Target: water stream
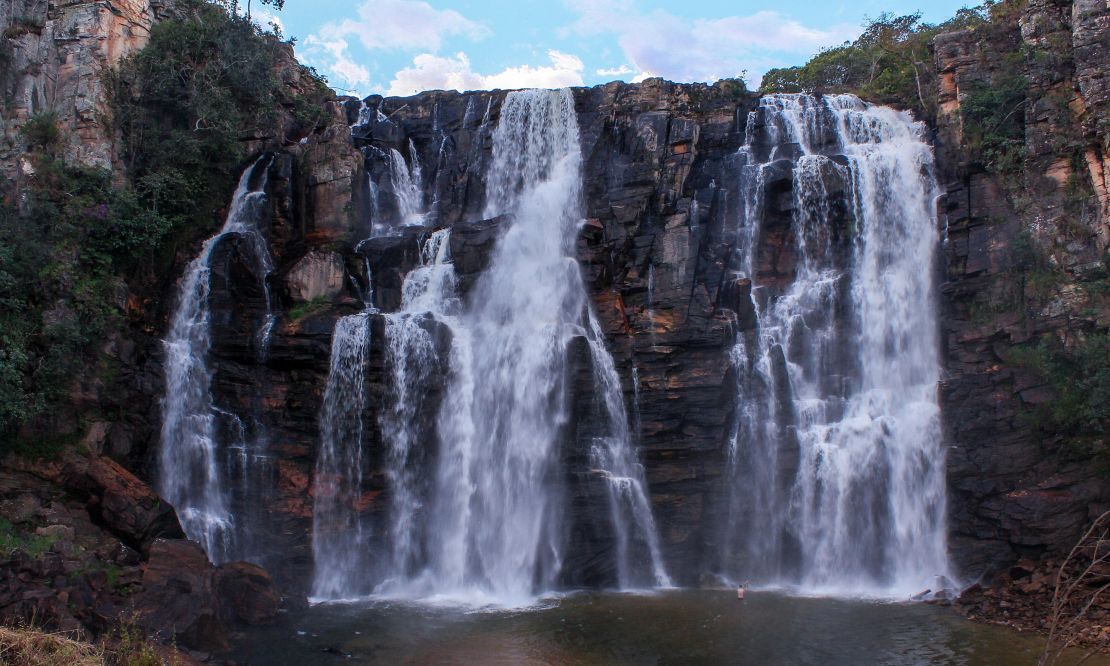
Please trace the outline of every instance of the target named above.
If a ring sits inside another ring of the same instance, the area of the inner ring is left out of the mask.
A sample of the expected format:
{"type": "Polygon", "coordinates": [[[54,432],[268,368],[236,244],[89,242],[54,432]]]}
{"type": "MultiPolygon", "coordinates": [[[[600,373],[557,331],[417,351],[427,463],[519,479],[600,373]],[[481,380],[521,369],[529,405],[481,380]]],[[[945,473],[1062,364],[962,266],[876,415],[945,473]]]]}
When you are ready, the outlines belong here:
{"type": "Polygon", "coordinates": [[[314,569],[312,595],[319,599],[351,598],[364,594],[369,560],[373,555],[369,549],[360,510],[362,487],[364,418],[367,405],[365,382],[371,334],[369,310],[338,319],[333,333],[329,372],[320,419],[320,441],[314,477],[313,530],[312,538],[314,569]]]}
{"type": "MultiPolygon", "coordinates": [[[[227,474],[223,461],[228,451],[221,450],[218,423],[221,415],[225,415],[233,430],[244,431],[241,417],[213,406],[208,355],[211,344],[209,298],[212,254],[226,239],[243,238],[253,261],[252,271],[260,281],[265,294],[266,312],[255,336],[258,357],[264,360],[274,319],[267,280],[272,264],[267,244],[258,227],[266,202],[265,188],[271,157],[263,156],[241,174],[224,225],[217,234],[205,241],[199,254],[189,263],[179,284],[176,308],[171,319],[169,332],[163,342],[165,353],[165,393],[161,402],[163,419],[159,464],[159,487],[162,494],[177,510],[182,526],[189,538],[199,542],[215,563],[237,558],[237,526],[231,511],[227,474]]],[[[250,444],[245,436],[232,443],[245,451],[250,444]]]]}
{"type": "MultiPolygon", "coordinates": [[[[479,604],[520,605],[556,587],[564,558],[566,494],[558,467],[562,444],[569,435],[569,345],[578,336],[587,341],[604,433],[591,444],[590,461],[609,487],[619,583],[624,587],[670,585],[662,560],[641,466],[633,449],[621,382],[587,298],[574,251],[581,210],[581,154],[573,99],[569,91],[527,91],[508,94],[493,136],[493,156],[488,171],[486,216],[510,215],[489,262],[464,306],[458,296],[449,251],[449,230],[436,231],[423,244],[420,265],[406,276],[400,311],[384,315],[388,385],[380,422],[387,447],[386,470],[390,494],[385,578],[374,588],[377,594],[414,598],[453,598],[479,604]],[[429,418],[433,385],[444,387],[434,419],[429,418]]],[[[317,562],[316,594],[326,599],[364,594],[351,558],[332,571],[329,562],[317,562]]],[[[324,450],[332,460],[332,440],[325,437],[324,450]]],[[[335,418],[327,404],[320,423],[335,418]]],[[[330,545],[316,552],[345,552],[330,545]]]]}
{"type": "Polygon", "coordinates": [[[740,224],[738,274],[751,280],[757,329],[739,337],[730,356],[737,371],[737,416],[729,459],[732,491],[722,557],[725,572],[734,578],[798,585],[804,589],[899,596],[950,585],[945,540],[945,479],[936,391],[940,368],[933,286],[937,232],[933,157],[924,126],[905,113],[864,103],[852,96],[775,95],[764,97],[749,117],[746,144],[740,153],[740,186],[745,206],[740,224]],[[780,276],[759,252],[765,235],[776,233],[775,225],[785,226],[798,254],[792,276],[780,276]],[[793,204],[785,207],[777,190],[789,181],[793,204]]]}

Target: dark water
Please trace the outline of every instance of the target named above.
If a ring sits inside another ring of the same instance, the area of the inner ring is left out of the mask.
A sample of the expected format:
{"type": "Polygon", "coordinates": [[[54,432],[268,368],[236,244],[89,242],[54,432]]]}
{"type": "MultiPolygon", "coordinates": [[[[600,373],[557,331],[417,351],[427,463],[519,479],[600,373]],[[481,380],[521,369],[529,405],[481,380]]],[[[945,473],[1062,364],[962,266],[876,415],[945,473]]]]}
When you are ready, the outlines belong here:
{"type": "Polygon", "coordinates": [[[793,597],[772,593],[749,592],[745,601],[737,600],[734,592],[676,591],[648,595],[580,594],[549,601],[536,608],[514,611],[481,611],[390,602],[321,605],[282,619],[277,626],[254,630],[239,637],[240,647],[231,658],[252,664],[810,664],[818,665],[897,664],[1034,664],[1041,645],[1036,637],[965,621],[950,610],[927,605],[793,597]]]}

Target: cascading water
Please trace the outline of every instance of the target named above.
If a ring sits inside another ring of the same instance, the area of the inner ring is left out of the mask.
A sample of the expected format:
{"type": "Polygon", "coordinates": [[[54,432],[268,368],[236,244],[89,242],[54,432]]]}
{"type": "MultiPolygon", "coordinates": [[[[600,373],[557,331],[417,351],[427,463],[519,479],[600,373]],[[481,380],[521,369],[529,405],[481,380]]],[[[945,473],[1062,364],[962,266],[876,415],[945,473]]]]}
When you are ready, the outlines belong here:
{"type": "Polygon", "coordinates": [[[612,358],[605,348],[603,334],[595,317],[588,312],[588,336],[595,386],[599,390],[602,413],[607,417],[606,434],[595,441],[590,453],[592,467],[603,471],[610,495],[610,510],[617,547],[617,571],[621,588],[652,586],[671,586],[671,581],[664,567],[651,507],[645,490],[646,486],[642,465],[636,460],[619,378],[612,358]],[[647,546],[643,551],[646,567],[637,566],[632,546],[636,540],[647,546]],[[648,579],[638,574],[645,570],[651,573],[648,579]]]}
{"type": "MultiPolygon", "coordinates": [[[[199,255],[190,262],[180,283],[177,304],[164,345],[165,353],[165,394],[162,400],[163,419],[160,456],[160,488],[163,495],[176,509],[186,534],[202,545],[213,562],[223,562],[235,555],[236,526],[231,515],[217,432],[217,417],[224,413],[241,431],[242,423],[237,416],[216,408],[213,404],[207,357],[211,343],[209,298],[211,269],[210,262],[214,250],[227,238],[240,237],[247,241],[255,264],[253,268],[265,291],[267,311],[256,335],[259,357],[264,358],[273,321],[266,279],[273,267],[266,243],[257,226],[266,202],[265,185],[271,159],[263,156],[243,172],[233,197],[226,220],[219,233],[205,241],[199,255]]],[[[238,444],[247,447],[245,437],[238,444]]]]}
{"type": "MultiPolygon", "coordinates": [[[[569,91],[527,91],[508,94],[493,139],[493,158],[488,177],[486,217],[508,214],[512,217],[464,309],[458,298],[446,229],[432,234],[424,244],[421,265],[405,277],[401,310],[386,317],[386,361],[390,384],[381,418],[390,494],[388,573],[375,589],[379,594],[422,597],[434,596],[511,605],[527,602],[556,585],[564,554],[566,497],[556,461],[568,422],[568,347],[575,336],[587,339],[606,434],[594,442],[590,463],[609,482],[618,550],[616,566],[622,586],[668,585],[641,468],[633,450],[619,378],[590,309],[574,253],[574,242],[581,217],[581,156],[573,99],[569,91]],[[446,383],[435,421],[435,460],[429,461],[420,419],[431,381],[446,383]]],[[[321,562],[317,562],[317,595],[341,598],[350,588],[320,586],[321,562]]]]}
{"type": "Polygon", "coordinates": [[[746,144],[739,154],[744,215],[740,226],[738,273],[751,279],[757,330],[739,336],[731,355],[738,379],[737,415],[730,459],[732,496],[723,542],[725,572],[758,582],[800,585],[806,589],[901,596],[936,586],[935,577],[949,576],[945,538],[945,479],[936,390],[940,369],[932,277],[937,237],[933,156],[922,126],[905,113],[866,104],[853,96],[776,95],[764,97],[749,117],[746,144]],[[761,237],[774,214],[786,215],[798,257],[792,280],[784,287],[780,276],[765,275],[758,258],[761,237]],[[772,198],[769,187],[791,181],[792,206],[772,198]]]}
{"type": "Polygon", "coordinates": [[[401,225],[424,225],[424,212],[423,175],[417,152],[411,139],[408,148],[411,165],[407,165],[401,153],[395,149],[390,150],[390,170],[393,189],[396,199],[401,225]]]}
{"type": "Polygon", "coordinates": [[[449,229],[434,232],[425,242],[421,254],[421,265],[408,273],[403,285],[401,310],[386,316],[386,362],[390,379],[386,405],[381,414],[382,431],[388,441],[387,474],[391,486],[390,525],[391,563],[389,567],[390,577],[378,589],[384,592],[405,588],[407,581],[417,574],[426,562],[426,534],[416,517],[427,496],[421,476],[423,439],[430,435],[428,429],[421,427],[428,409],[427,396],[429,384],[435,380],[440,362],[434,333],[437,321],[449,327],[458,308],[453,267],[449,262],[449,229]]]}
{"type": "Polygon", "coordinates": [[[371,311],[341,317],[336,324],[332,339],[329,373],[320,418],[320,441],[314,478],[313,543],[314,569],[313,596],[321,600],[358,596],[365,588],[366,565],[370,556],[359,511],[362,484],[364,415],[367,405],[365,385],[366,367],[370,344],[370,321],[371,311]]]}

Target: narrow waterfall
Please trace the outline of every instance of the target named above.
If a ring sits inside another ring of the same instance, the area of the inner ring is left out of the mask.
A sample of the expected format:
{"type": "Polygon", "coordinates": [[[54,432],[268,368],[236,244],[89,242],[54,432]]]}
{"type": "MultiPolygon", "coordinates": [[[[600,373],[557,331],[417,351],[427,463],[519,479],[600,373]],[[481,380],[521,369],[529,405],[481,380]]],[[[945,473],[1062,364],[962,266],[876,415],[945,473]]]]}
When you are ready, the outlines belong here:
{"type": "Polygon", "coordinates": [[[393,190],[396,198],[398,211],[401,225],[422,225],[424,221],[424,213],[423,174],[415,146],[410,139],[408,146],[410,164],[407,165],[401,153],[393,148],[390,153],[390,171],[393,190]]]}
{"type": "Polygon", "coordinates": [[[359,510],[362,482],[364,413],[367,407],[365,381],[370,342],[370,310],[340,318],[333,332],[329,372],[320,418],[320,441],[314,477],[313,530],[313,547],[314,565],[313,596],[320,599],[332,599],[357,596],[366,592],[366,566],[370,558],[359,510]]]}
{"type": "MultiPolygon", "coordinates": [[[[217,419],[222,413],[242,430],[242,423],[238,416],[216,408],[213,404],[208,356],[211,343],[209,297],[212,253],[226,238],[241,237],[247,241],[254,261],[253,271],[261,282],[266,296],[267,312],[256,336],[259,359],[264,357],[273,320],[266,278],[273,268],[266,242],[258,228],[259,219],[265,210],[267,174],[271,158],[264,156],[242,172],[224,224],[219,233],[205,241],[198,256],[189,263],[180,282],[176,308],[165,341],[165,393],[161,402],[163,419],[161,438],[159,480],[161,493],[175,507],[187,535],[202,545],[213,562],[223,562],[235,556],[236,527],[231,514],[217,431],[217,419]]],[[[247,446],[245,437],[239,444],[247,446]]]]}
{"type": "Polygon", "coordinates": [[[738,156],[744,209],[739,229],[738,274],[751,280],[756,329],[739,335],[731,357],[737,373],[737,413],[730,457],[732,499],[723,536],[723,565],[730,576],[764,583],[798,585],[806,589],[902,596],[937,585],[935,578],[949,576],[945,538],[945,477],[936,394],[939,360],[933,281],[937,233],[933,155],[922,126],[905,113],[864,103],[853,96],[776,95],[764,97],[748,119],[746,144],[738,156]],[[761,252],[777,238],[792,243],[798,260],[788,276],[761,252]]]}
{"type": "Polygon", "coordinates": [[[617,546],[617,570],[621,587],[670,586],[671,581],[664,567],[653,516],[646,490],[643,468],[636,458],[619,378],[612,358],[604,346],[604,337],[596,318],[588,312],[588,336],[595,386],[599,393],[606,421],[607,434],[597,439],[591,449],[590,455],[592,467],[603,471],[610,495],[610,510],[617,546]],[[649,579],[638,575],[644,569],[637,566],[632,546],[636,541],[643,542],[649,579]]]}
{"type": "Polygon", "coordinates": [[[426,521],[417,516],[428,496],[427,481],[420,473],[427,465],[428,440],[432,437],[432,429],[428,427],[428,393],[431,383],[439,379],[440,360],[436,343],[437,322],[450,328],[458,307],[453,266],[449,262],[449,229],[433,232],[423,244],[420,266],[409,272],[403,285],[401,311],[386,315],[386,364],[389,374],[386,404],[381,413],[381,427],[388,444],[387,475],[391,489],[389,541],[391,545],[390,577],[379,586],[379,592],[403,591],[426,563],[428,533],[421,527],[426,521]]]}

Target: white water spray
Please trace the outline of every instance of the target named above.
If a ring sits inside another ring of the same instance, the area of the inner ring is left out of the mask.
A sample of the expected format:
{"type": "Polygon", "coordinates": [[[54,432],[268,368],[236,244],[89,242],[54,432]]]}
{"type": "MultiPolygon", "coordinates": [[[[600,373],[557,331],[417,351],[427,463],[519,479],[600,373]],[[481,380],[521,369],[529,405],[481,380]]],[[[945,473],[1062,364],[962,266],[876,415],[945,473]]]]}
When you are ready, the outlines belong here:
{"type": "Polygon", "coordinates": [[[758,581],[799,585],[809,590],[903,596],[931,587],[949,576],[945,539],[945,478],[936,393],[939,365],[932,268],[937,242],[933,157],[922,126],[904,113],[868,105],[851,96],[776,95],[762,98],[759,108],[750,115],[740,183],[746,207],[740,230],[740,272],[751,278],[759,330],[739,338],[731,356],[738,375],[737,419],[730,459],[733,495],[724,542],[727,573],[758,581]],[[792,283],[783,288],[762,279],[756,251],[769,205],[764,193],[769,171],[783,168],[781,160],[790,160],[794,195],[792,230],[799,258],[792,283]],[[837,213],[837,187],[847,192],[847,213],[837,213]],[[838,215],[852,220],[841,228],[833,224],[838,215]]]}
{"type": "Polygon", "coordinates": [[[273,322],[266,278],[272,269],[269,251],[257,225],[266,201],[265,188],[269,158],[263,157],[245,170],[240,178],[224,224],[219,233],[205,241],[198,256],[190,262],[180,283],[177,304],[168,333],[163,342],[165,353],[165,393],[161,402],[163,419],[161,438],[159,479],[161,494],[175,507],[187,536],[200,543],[212,561],[220,563],[234,554],[236,526],[231,515],[216,433],[217,410],[212,401],[208,353],[211,345],[209,300],[212,252],[226,239],[238,236],[248,241],[255,262],[254,271],[266,290],[267,312],[258,335],[261,355],[268,346],[269,331],[273,322]],[[256,188],[251,186],[257,169],[262,169],[256,188]]]}

